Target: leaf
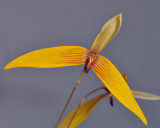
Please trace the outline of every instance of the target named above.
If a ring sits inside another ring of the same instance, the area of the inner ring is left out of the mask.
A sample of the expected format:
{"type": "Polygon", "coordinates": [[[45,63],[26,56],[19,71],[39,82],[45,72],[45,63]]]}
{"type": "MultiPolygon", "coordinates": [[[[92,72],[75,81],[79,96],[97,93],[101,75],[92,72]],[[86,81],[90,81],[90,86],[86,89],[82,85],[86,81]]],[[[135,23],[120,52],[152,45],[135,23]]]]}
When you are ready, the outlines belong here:
{"type": "MultiPolygon", "coordinates": [[[[96,97],[81,105],[73,120],[72,121],[71,126],[70,124],[70,128],[75,128],[81,124],[88,116],[94,107],[107,95],[105,94],[101,94],[103,95],[100,95],[96,97]]],[[[76,107],[75,109],[68,114],[61,123],[58,128],[67,128],[68,125],[72,117],[77,109],[76,107]]]]}
{"type": "Polygon", "coordinates": [[[151,94],[149,93],[139,91],[133,90],[132,91],[132,92],[135,98],[146,100],[160,100],[160,96],[151,94]]]}
{"type": "Polygon", "coordinates": [[[95,40],[91,48],[91,53],[97,54],[100,53],[103,48],[116,36],[120,29],[122,21],[122,15],[121,13],[113,17],[106,22],[102,28],[100,32],[95,39],[95,40]]]}
{"type": "Polygon", "coordinates": [[[143,113],[138,104],[133,96],[133,95],[127,83],[124,79],[120,72],[117,69],[108,59],[102,56],[97,56],[96,60],[95,61],[92,66],[95,72],[105,85],[110,92],[126,107],[136,115],[147,125],[147,121],[143,113]]]}
{"type": "Polygon", "coordinates": [[[27,67],[44,68],[51,68],[58,67],[71,66],[80,65],[85,63],[87,58],[88,58],[88,52],[89,52],[86,48],[79,46],[57,46],[59,47],[54,47],[41,49],[30,52],[23,55],[19,57],[18,57],[9,63],[4,69],[8,69],[18,67],[27,67]]]}

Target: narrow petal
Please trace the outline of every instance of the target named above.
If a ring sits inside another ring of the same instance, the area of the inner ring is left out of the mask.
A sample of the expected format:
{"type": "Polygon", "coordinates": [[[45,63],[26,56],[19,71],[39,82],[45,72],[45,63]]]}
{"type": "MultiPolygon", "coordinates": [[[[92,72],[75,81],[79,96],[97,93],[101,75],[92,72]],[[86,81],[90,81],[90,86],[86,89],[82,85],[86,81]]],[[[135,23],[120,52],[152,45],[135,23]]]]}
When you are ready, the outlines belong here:
{"type": "Polygon", "coordinates": [[[95,39],[95,40],[91,48],[91,52],[95,54],[98,54],[112,39],[116,36],[120,29],[122,21],[122,15],[121,13],[113,17],[106,22],[102,28],[100,32],[95,39]]]}
{"type": "Polygon", "coordinates": [[[133,95],[127,83],[124,79],[120,72],[117,69],[108,59],[102,56],[97,56],[97,57],[95,61],[92,66],[95,72],[105,85],[110,92],[126,107],[136,115],[147,125],[147,121],[143,113],[138,104],[133,96],[133,95]]]}
{"type": "MultiPolygon", "coordinates": [[[[81,105],[71,124],[70,127],[70,128],[74,128],[78,126],[84,121],[85,121],[85,120],[88,116],[94,107],[107,95],[105,94],[101,94],[103,95],[100,95],[96,97],[81,105]]],[[[58,128],[67,128],[67,127],[69,123],[77,108],[76,108],[68,114],[61,123],[58,128]]]]}
{"type": "Polygon", "coordinates": [[[149,93],[139,91],[133,90],[132,89],[133,96],[136,98],[146,100],[160,100],[160,96],[151,94],[149,93]]]}
{"type": "MultiPolygon", "coordinates": [[[[160,100],[160,96],[151,94],[149,93],[143,92],[141,91],[131,90],[134,97],[138,99],[149,100],[160,100]]],[[[122,73],[124,74],[122,75],[128,84],[127,74],[126,73],[122,73]]]]}
{"type": "Polygon", "coordinates": [[[86,48],[79,46],[57,46],[59,47],[54,47],[41,49],[30,52],[18,57],[9,63],[4,69],[8,69],[18,67],[27,67],[44,68],[51,68],[58,67],[71,66],[80,65],[85,63],[88,57],[88,51],[86,48]]]}

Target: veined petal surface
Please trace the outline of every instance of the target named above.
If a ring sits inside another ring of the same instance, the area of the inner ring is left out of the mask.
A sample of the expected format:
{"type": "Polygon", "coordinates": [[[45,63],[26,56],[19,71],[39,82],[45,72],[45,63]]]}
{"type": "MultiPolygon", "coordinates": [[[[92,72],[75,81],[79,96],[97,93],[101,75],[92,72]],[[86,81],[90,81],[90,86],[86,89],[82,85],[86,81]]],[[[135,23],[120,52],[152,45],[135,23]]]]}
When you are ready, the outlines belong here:
{"type": "MultiPolygon", "coordinates": [[[[106,94],[102,94],[92,99],[81,105],[73,120],[72,121],[71,126],[70,124],[70,128],[75,128],[81,124],[88,116],[94,107],[106,96],[106,94]]],[[[76,107],[75,109],[68,114],[61,123],[58,128],[67,128],[68,124],[69,124],[72,117],[77,109],[76,107]]]]}
{"type": "Polygon", "coordinates": [[[95,39],[93,44],[91,48],[91,52],[95,54],[98,54],[112,39],[116,36],[120,29],[122,21],[122,15],[121,13],[113,17],[106,22],[102,28],[100,32],[95,39]]]}
{"type": "Polygon", "coordinates": [[[121,74],[113,64],[106,58],[102,56],[97,56],[96,60],[95,61],[92,66],[95,72],[105,85],[110,92],[126,107],[136,115],[147,125],[147,121],[143,113],[135,99],[127,83],[121,74]]]}
{"type": "Polygon", "coordinates": [[[44,68],[51,68],[58,67],[71,66],[80,65],[85,63],[88,57],[88,52],[89,52],[86,48],[79,46],[58,46],[56,47],[46,48],[33,51],[20,56],[15,59],[8,64],[5,68],[6,69],[8,69],[18,67],[27,67],[44,68]]]}

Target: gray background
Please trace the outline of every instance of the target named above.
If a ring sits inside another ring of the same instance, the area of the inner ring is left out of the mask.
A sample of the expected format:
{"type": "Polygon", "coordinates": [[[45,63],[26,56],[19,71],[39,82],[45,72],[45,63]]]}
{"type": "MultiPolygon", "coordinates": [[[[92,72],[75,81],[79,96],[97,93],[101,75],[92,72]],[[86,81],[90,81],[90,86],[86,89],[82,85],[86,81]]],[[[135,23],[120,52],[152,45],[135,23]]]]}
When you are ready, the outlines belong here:
{"type": "MultiPolygon", "coordinates": [[[[104,23],[110,18],[118,13],[122,12],[123,16],[123,23],[120,31],[116,37],[109,43],[101,53],[103,55],[110,59],[121,72],[125,72],[128,74],[129,84],[131,88],[160,95],[160,85],[159,81],[160,77],[160,68],[159,70],[160,60],[159,56],[160,52],[160,15],[159,0],[0,0],[0,40],[7,42],[10,50],[9,59],[13,59],[23,54],[31,51],[37,49],[48,47],[67,45],[79,45],[90,49],[91,45],[104,23]]],[[[83,66],[46,69],[20,68],[4,71],[3,68],[9,61],[5,61],[8,49],[4,43],[0,43],[0,63],[1,67],[0,72],[0,128],[53,128],[62,110],[71,91],[79,76],[83,66]]],[[[146,126],[133,114],[115,99],[114,102],[114,107],[110,107],[108,97],[98,104],[87,119],[79,128],[123,128],[145,128],[146,126]]],[[[102,83],[92,70],[88,74],[84,76],[65,114],[72,110],[88,92],[103,85],[102,83]]],[[[160,101],[149,101],[137,100],[143,111],[148,121],[148,128],[160,128],[160,110],[160,101]]],[[[103,92],[100,92],[94,95],[96,95],[103,92]]]]}

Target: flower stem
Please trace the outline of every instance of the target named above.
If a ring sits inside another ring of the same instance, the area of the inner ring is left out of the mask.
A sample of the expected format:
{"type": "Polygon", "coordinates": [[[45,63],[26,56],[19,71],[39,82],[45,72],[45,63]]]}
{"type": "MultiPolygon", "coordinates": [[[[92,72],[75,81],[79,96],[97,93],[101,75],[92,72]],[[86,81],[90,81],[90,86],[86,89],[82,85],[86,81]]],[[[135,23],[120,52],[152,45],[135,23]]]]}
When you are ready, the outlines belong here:
{"type": "Polygon", "coordinates": [[[71,99],[77,87],[80,82],[80,81],[82,78],[84,74],[85,70],[85,68],[84,68],[78,80],[73,89],[67,102],[58,120],[55,126],[55,128],[57,128],[62,117],[71,99]]]}
{"type": "Polygon", "coordinates": [[[106,88],[107,87],[100,87],[96,89],[95,89],[89,93],[84,97],[83,98],[79,104],[71,119],[67,127],[68,128],[69,128],[74,118],[80,107],[89,96],[98,91],[102,89],[104,89],[108,92],[105,94],[105,97],[111,94],[106,88]]]}

